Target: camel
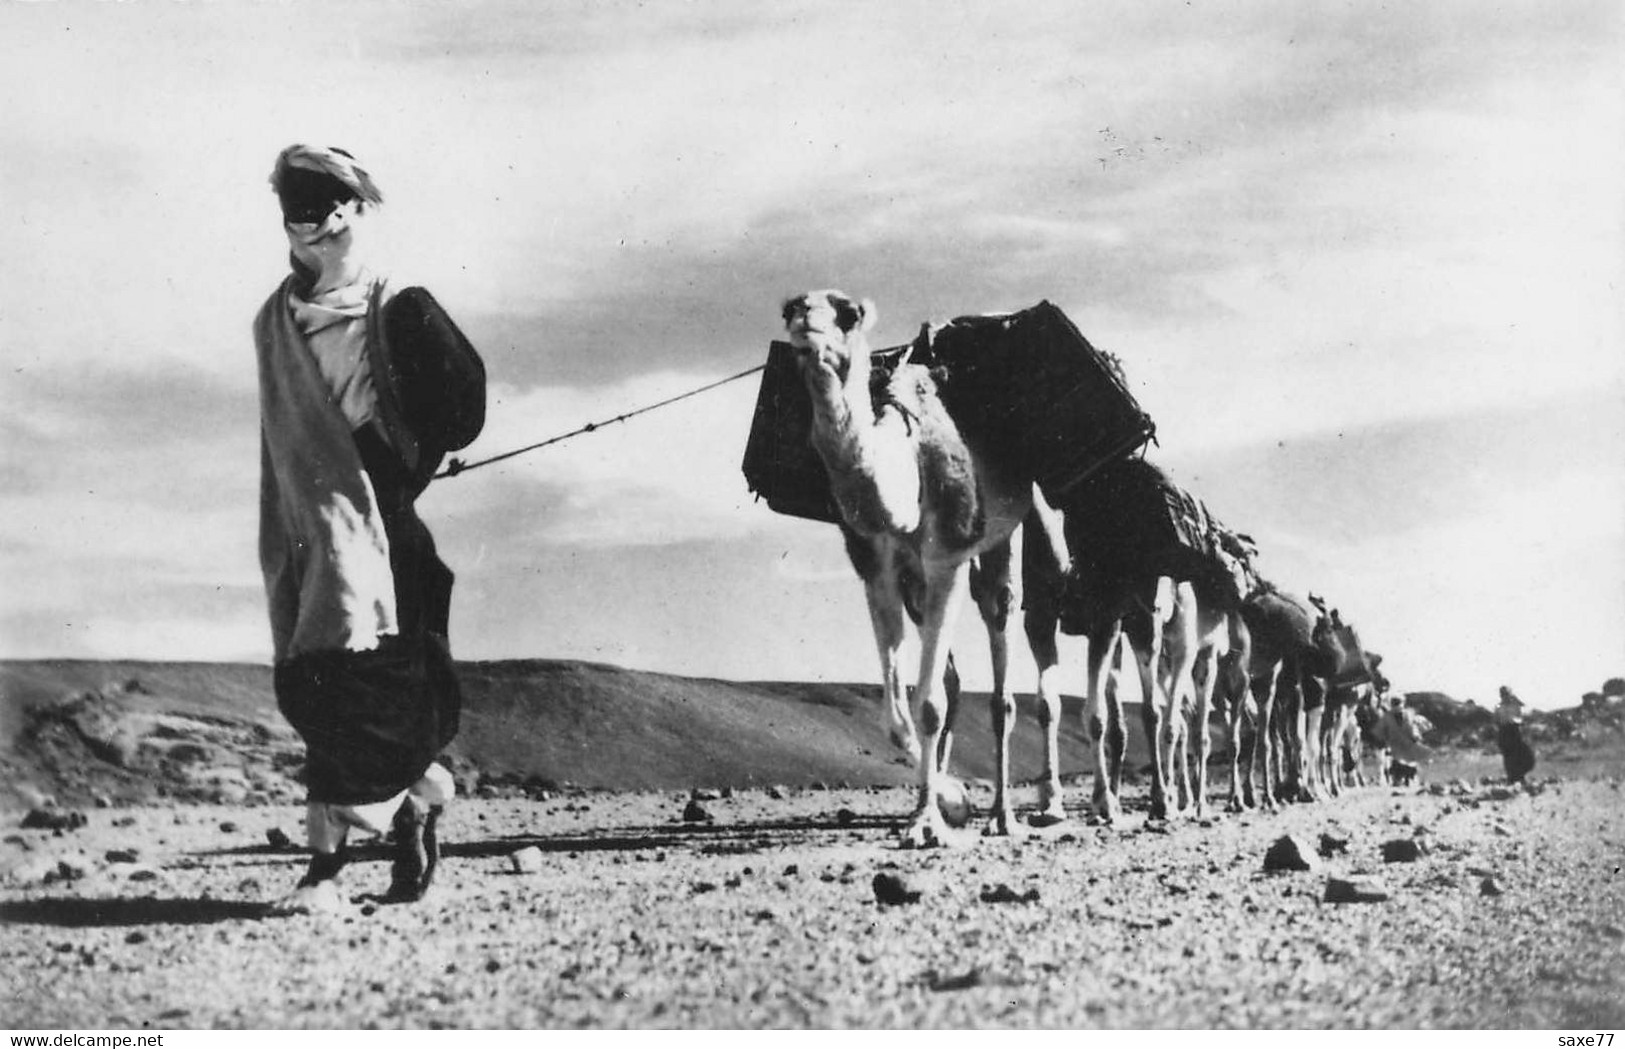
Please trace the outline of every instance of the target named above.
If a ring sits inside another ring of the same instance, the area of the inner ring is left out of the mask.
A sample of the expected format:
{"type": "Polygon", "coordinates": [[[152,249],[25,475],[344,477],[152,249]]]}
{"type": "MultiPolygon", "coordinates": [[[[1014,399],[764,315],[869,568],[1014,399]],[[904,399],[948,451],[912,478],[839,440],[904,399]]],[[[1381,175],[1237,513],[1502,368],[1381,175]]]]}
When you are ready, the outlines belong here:
{"type": "Polygon", "coordinates": [[[1232,755],[1230,810],[1237,811],[1260,804],[1272,810],[1283,797],[1283,784],[1295,784],[1301,777],[1298,752],[1282,746],[1283,741],[1302,737],[1297,725],[1303,714],[1303,660],[1312,643],[1314,617],[1306,605],[1262,578],[1256,580],[1237,611],[1239,620],[1229,658],[1221,670],[1232,755]],[[1241,721],[1250,713],[1255,725],[1250,753],[1243,773],[1240,753],[1241,721]],[[1283,723],[1292,726],[1282,733],[1283,723]]]}
{"type": "Polygon", "coordinates": [[[1313,797],[1324,791],[1335,796],[1343,789],[1340,742],[1355,723],[1354,709],[1368,694],[1377,678],[1381,658],[1366,651],[1357,630],[1343,619],[1337,609],[1329,607],[1322,598],[1310,593],[1309,600],[1319,613],[1312,631],[1313,650],[1307,670],[1313,675],[1323,702],[1307,712],[1304,741],[1308,748],[1304,765],[1309,774],[1306,786],[1313,797]]]}
{"type": "MultiPolygon", "coordinates": [[[[1062,817],[1055,757],[1059,701],[1045,680],[1055,665],[1055,630],[1087,638],[1088,679],[1085,715],[1096,769],[1091,814],[1108,823],[1121,817],[1121,767],[1126,744],[1120,691],[1110,673],[1124,645],[1138,667],[1143,722],[1152,754],[1152,817],[1168,816],[1170,783],[1181,793],[1175,812],[1190,808],[1206,811],[1205,762],[1209,746],[1204,729],[1199,747],[1203,764],[1193,780],[1186,757],[1186,719],[1192,708],[1204,725],[1211,703],[1216,659],[1230,646],[1231,616],[1241,596],[1234,577],[1237,563],[1223,552],[1225,531],[1202,506],[1145,459],[1128,459],[1106,466],[1067,491],[1059,504],[1061,544],[1023,542],[1024,625],[1040,671],[1040,717],[1045,719],[1046,755],[1037,819],[1048,821],[1062,817]],[[1206,551],[1195,548],[1181,527],[1195,521],[1194,528],[1219,545],[1206,551]],[[1179,524],[1170,525],[1170,499],[1182,516],[1179,524]],[[1194,673],[1198,659],[1206,661],[1200,677],[1194,673]]],[[[1047,508],[1039,498],[1034,505],[1041,519],[1047,508]]]]}
{"type": "Polygon", "coordinates": [[[812,406],[811,444],[826,469],[849,559],[862,581],[881,662],[882,684],[895,738],[917,762],[920,783],[916,807],[904,834],[905,844],[923,848],[950,841],[939,803],[946,770],[944,736],[949,727],[948,699],[941,685],[948,663],[950,633],[971,584],[972,561],[976,562],[978,581],[975,598],[987,625],[994,664],[992,708],[998,771],[989,833],[1009,834],[1013,818],[1008,788],[1009,740],[1017,708],[1006,681],[1011,535],[1031,507],[1033,480],[989,449],[972,447],[949,416],[929,370],[904,359],[873,393],[869,332],[877,319],[874,306],[833,290],[807,292],[783,303],[783,317],[812,406]],[[907,618],[917,623],[921,647],[916,689],[917,733],[898,663],[907,618]]]}

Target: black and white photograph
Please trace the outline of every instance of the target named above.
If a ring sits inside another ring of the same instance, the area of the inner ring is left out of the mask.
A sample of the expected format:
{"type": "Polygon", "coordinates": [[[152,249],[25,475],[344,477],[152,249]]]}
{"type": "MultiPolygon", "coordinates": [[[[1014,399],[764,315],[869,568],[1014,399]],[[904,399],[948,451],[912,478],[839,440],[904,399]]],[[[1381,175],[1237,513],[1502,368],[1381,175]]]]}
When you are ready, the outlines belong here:
{"type": "Polygon", "coordinates": [[[931,2],[920,0],[0,0],[0,933],[0,1028],[49,1035],[279,1031],[1419,1031],[1591,1036],[1604,1049],[1625,1016],[1625,8],[1610,0],[931,2]]]}

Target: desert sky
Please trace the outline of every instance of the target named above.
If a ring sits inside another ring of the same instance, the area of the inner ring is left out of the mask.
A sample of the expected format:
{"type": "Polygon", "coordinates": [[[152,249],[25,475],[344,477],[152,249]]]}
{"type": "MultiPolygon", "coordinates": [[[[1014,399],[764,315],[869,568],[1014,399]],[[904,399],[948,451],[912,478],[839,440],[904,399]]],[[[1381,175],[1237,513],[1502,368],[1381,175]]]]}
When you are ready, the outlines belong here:
{"type": "MultiPolygon", "coordinates": [[[[481,349],[491,378],[488,430],[462,456],[477,460],[681,392],[763,362],[785,295],[834,286],[877,303],[880,346],[908,340],[922,323],[1055,301],[1096,345],[1116,353],[1160,433],[1151,455],[1262,549],[1261,569],[1286,590],[1321,593],[1359,627],[1397,685],[1489,701],[1504,683],[1538,706],[1566,705],[1625,669],[1625,160],[1621,8],[1615,2],[1367,3],[182,3],[11,2],[0,8],[0,354],[0,471],[0,656],[267,661],[271,650],[256,552],[259,420],[250,318],[286,272],[286,244],[267,177],[278,149],[294,141],[345,147],[372,172],[387,199],[375,232],[386,272],[432,290],[481,349]]],[[[778,516],[752,498],[739,470],[756,389],[754,377],[597,433],[433,484],[419,506],[456,572],[452,646],[461,659],[569,658],[720,679],[875,681],[877,664],[860,590],[833,527],[778,516]]],[[[986,639],[970,614],[955,634],[968,684],[987,687],[986,639]]],[[[1032,690],[1032,664],[1018,643],[1014,687],[1032,690]]],[[[1080,643],[1071,644],[1068,690],[1081,689],[1080,643]]]]}

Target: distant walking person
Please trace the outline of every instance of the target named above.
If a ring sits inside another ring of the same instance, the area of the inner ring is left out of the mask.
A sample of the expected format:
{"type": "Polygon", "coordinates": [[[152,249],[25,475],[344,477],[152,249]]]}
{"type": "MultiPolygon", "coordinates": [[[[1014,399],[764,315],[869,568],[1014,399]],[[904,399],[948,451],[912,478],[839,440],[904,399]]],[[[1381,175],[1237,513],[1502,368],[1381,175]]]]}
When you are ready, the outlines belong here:
{"type": "Polygon", "coordinates": [[[1496,712],[1497,738],[1508,782],[1512,784],[1520,783],[1532,770],[1535,764],[1535,756],[1531,747],[1524,738],[1522,731],[1524,704],[1507,686],[1501,686],[1500,691],[1500,704],[1496,712]]]}
{"type": "Polygon", "coordinates": [[[485,420],[485,372],[479,357],[430,295],[420,287],[396,291],[365,265],[362,247],[367,224],[383,198],[368,172],[345,150],[293,144],[279,153],[270,181],[280,204],[292,271],[270,296],[254,320],[261,405],[260,558],[268,597],[277,705],[305,741],[309,870],[276,909],[293,912],[333,909],[343,903],[334,880],[345,864],[348,831],[396,835],[387,900],[416,901],[428,890],[439,855],[437,820],[454,793],[452,777],[435,759],[456,734],[462,705],[447,638],[452,576],[413,505],[446,453],[472,442],[485,420]]]}

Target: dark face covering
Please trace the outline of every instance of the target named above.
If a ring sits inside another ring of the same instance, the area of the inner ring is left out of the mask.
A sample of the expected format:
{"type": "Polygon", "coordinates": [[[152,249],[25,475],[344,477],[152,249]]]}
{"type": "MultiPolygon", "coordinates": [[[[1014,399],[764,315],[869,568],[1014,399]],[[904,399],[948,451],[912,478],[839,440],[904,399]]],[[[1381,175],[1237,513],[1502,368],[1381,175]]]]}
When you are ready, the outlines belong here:
{"type": "Polygon", "coordinates": [[[333,176],[300,168],[289,168],[280,180],[278,194],[285,224],[321,224],[340,203],[356,198],[356,192],[333,176]]]}

